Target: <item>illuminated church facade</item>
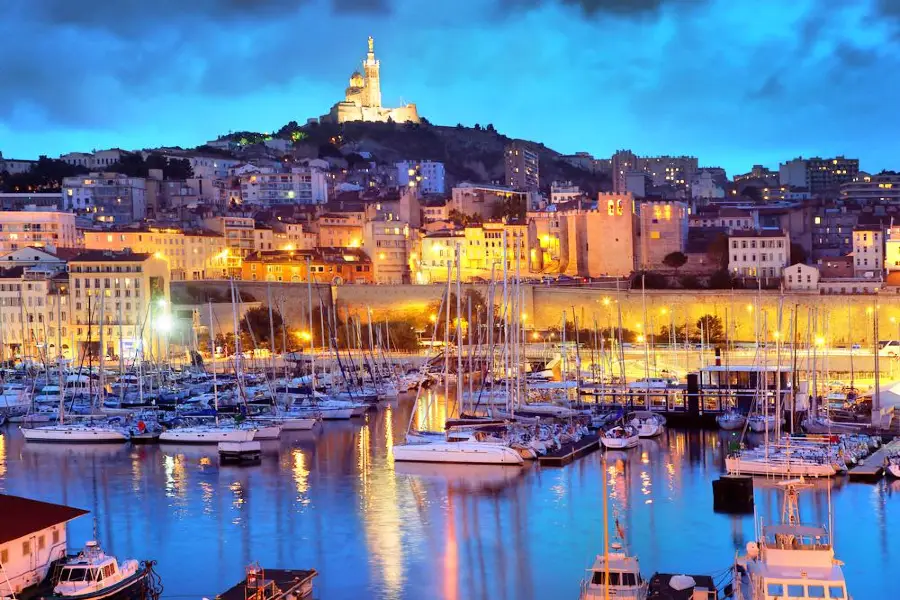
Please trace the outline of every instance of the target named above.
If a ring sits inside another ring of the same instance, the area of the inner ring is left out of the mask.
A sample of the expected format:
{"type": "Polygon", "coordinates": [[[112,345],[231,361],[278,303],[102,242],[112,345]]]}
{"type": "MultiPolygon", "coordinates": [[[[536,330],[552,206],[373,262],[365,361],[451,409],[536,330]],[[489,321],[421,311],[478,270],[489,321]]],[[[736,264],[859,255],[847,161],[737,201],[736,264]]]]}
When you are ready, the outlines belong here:
{"type": "Polygon", "coordinates": [[[384,122],[391,120],[398,123],[411,122],[416,123],[420,121],[415,104],[409,104],[396,108],[382,107],[380,83],[380,62],[375,58],[373,37],[368,37],[368,50],[366,58],[363,62],[363,73],[356,71],[351,75],[349,87],[345,90],[345,99],[333,106],[329,114],[322,117],[322,121],[327,121],[341,123],[351,121],[384,122]]]}

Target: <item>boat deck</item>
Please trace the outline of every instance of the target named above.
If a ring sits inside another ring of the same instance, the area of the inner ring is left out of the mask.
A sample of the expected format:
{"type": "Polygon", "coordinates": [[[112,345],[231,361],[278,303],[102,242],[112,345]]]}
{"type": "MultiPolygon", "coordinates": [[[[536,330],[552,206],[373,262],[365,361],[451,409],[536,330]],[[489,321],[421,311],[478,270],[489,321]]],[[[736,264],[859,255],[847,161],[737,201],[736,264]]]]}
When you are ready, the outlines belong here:
{"type": "Polygon", "coordinates": [[[598,450],[600,445],[600,441],[599,434],[594,433],[584,436],[580,441],[573,443],[563,444],[561,448],[557,450],[538,457],[539,464],[543,466],[554,467],[560,467],[570,463],[576,459],[598,450]]]}
{"type": "Polygon", "coordinates": [[[656,600],[717,600],[718,594],[713,579],[706,575],[687,575],[695,581],[695,586],[682,590],[678,590],[672,587],[669,583],[674,574],[655,573],[649,582],[649,593],[648,598],[656,600]],[[705,595],[702,590],[706,590],[705,595]]]}
{"type": "Polygon", "coordinates": [[[247,578],[226,591],[216,596],[214,600],[247,600],[253,598],[257,600],[272,600],[302,598],[310,597],[312,593],[312,580],[318,574],[315,569],[303,570],[264,569],[264,578],[256,584],[248,585],[247,578]],[[274,594],[272,588],[273,583],[275,588],[274,594]]]}
{"type": "Polygon", "coordinates": [[[900,439],[899,439],[883,445],[866,459],[862,465],[858,465],[849,470],[848,474],[851,481],[860,481],[875,482],[881,479],[885,473],[884,464],[886,457],[893,453],[900,452],[900,439]]]}

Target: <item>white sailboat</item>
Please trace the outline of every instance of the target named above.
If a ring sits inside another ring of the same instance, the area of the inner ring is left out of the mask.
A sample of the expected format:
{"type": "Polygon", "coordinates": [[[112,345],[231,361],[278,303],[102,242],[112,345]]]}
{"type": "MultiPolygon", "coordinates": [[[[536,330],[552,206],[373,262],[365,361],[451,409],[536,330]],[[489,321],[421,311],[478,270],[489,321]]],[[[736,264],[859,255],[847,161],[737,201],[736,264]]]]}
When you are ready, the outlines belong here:
{"type": "MultiPolygon", "coordinates": [[[[84,422],[74,422],[66,423],[65,418],[65,391],[66,387],[63,381],[63,368],[61,335],[59,327],[58,332],[57,347],[58,351],[57,368],[59,375],[59,397],[58,420],[56,424],[30,428],[20,427],[23,436],[27,442],[84,443],[124,443],[128,441],[129,435],[126,429],[102,423],[84,422]]],[[[61,323],[60,316],[61,311],[59,290],[56,292],[57,323],[61,323]]],[[[101,340],[103,330],[101,325],[101,340]]]]}
{"type": "Polygon", "coordinates": [[[665,430],[666,421],[664,416],[648,411],[637,411],[630,416],[628,423],[632,428],[636,429],[640,438],[651,438],[661,435],[665,430]]]}
{"type": "Polygon", "coordinates": [[[627,449],[637,447],[640,438],[637,430],[633,427],[629,425],[617,426],[609,429],[603,432],[600,437],[602,445],[609,449],[627,449]]]}

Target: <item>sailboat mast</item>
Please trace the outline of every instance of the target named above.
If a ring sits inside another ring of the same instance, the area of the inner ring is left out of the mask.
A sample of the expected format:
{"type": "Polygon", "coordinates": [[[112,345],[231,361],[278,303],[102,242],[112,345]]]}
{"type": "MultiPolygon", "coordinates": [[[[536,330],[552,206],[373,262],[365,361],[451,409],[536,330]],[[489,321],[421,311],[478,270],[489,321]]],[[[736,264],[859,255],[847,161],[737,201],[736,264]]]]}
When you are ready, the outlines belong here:
{"type": "Polygon", "coordinates": [[[209,330],[210,344],[210,351],[211,361],[213,368],[212,370],[214,401],[216,425],[218,426],[218,395],[217,380],[215,364],[215,328],[211,300],[208,299],[209,330]]]}
{"type": "Polygon", "coordinates": [[[59,398],[59,408],[58,421],[61,426],[64,420],[64,397],[65,385],[62,366],[63,362],[61,341],[62,337],[61,329],[62,325],[61,318],[61,296],[59,287],[56,288],[56,305],[57,337],[57,344],[58,356],[57,360],[58,376],[59,398]]]}
{"type": "Polygon", "coordinates": [[[463,342],[461,324],[461,267],[460,248],[457,244],[455,253],[456,273],[456,338],[457,360],[457,401],[462,409],[463,374],[462,364],[462,352],[463,342]]]}
{"type": "Polygon", "coordinates": [[[508,266],[507,233],[505,227],[502,233],[502,273],[503,277],[502,300],[502,304],[503,308],[502,312],[504,333],[503,338],[503,365],[505,396],[507,413],[510,409],[509,366],[509,321],[510,317],[509,306],[508,273],[508,266]]]}
{"type": "Polygon", "coordinates": [[[274,327],[273,312],[271,290],[271,284],[267,282],[266,288],[270,336],[270,363],[273,378],[276,372],[275,359],[276,351],[274,333],[274,327]]]}
{"type": "Polygon", "coordinates": [[[449,354],[450,350],[449,345],[450,309],[451,278],[453,261],[449,260],[447,262],[446,310],[445,319],[444,342],[444,401],[449,403],[449,354]]]}
{"type": "MultiPolygon", "coordinates": [[[[307,290],[308,312],[309,348],[310,356],[310,371],[311,375],[310,380],[311,385],[315,388],[316,371],[314,347],[313,320],[312,285],[311,260],[311,256],[307,256],[307,290]]],[[[324,345],[324,329],[322,335],[322,342],[324,345]]]]}
{"type": "Polygon", "coordinates": [[[99,338],[100,351],[99,362],[99,383],[98,398],[102,398],[105,391],[105,357],[106,353],[105,340],[105,289],[100,289],[100,304],[99,327],[100,331],[99,338]]]}

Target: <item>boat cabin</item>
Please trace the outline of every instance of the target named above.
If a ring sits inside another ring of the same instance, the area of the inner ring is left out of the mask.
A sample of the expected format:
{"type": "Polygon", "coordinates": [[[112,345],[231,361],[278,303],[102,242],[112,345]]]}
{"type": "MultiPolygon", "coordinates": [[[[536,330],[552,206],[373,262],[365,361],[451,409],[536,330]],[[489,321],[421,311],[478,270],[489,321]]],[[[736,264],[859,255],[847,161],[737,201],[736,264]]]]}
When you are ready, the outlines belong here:
{"type": "Polygon", "coordinates": [[[642,599],[646,597],[647,584],[641,576],[637,558],[629,556],[619,550],[605,555],[597,555],[594,565],[588,572],[588,579],[582,581],[581,600],[597,600],[609,597],[642,599]]]}
{"type": "Polygon", "coordinates": [[[83,551],[74,559],[66,563],[60,570],[55,591],[61,595],[75,595],[94,587],[104,587],[115,579],[119,573],[116,559],[105,554],[100,548],[96,541],[88,541],[83,551]]]}
{"type": "Polygon", "coordinates": [[[52,564],[66,555],[66,522],[88,513],[83,510],[67,506],[37,501],[15,496],[0,494],[0,562],[3,576],[0,580],[0,597],[10,597],[40,583],[46,578],[52,564]]]}

